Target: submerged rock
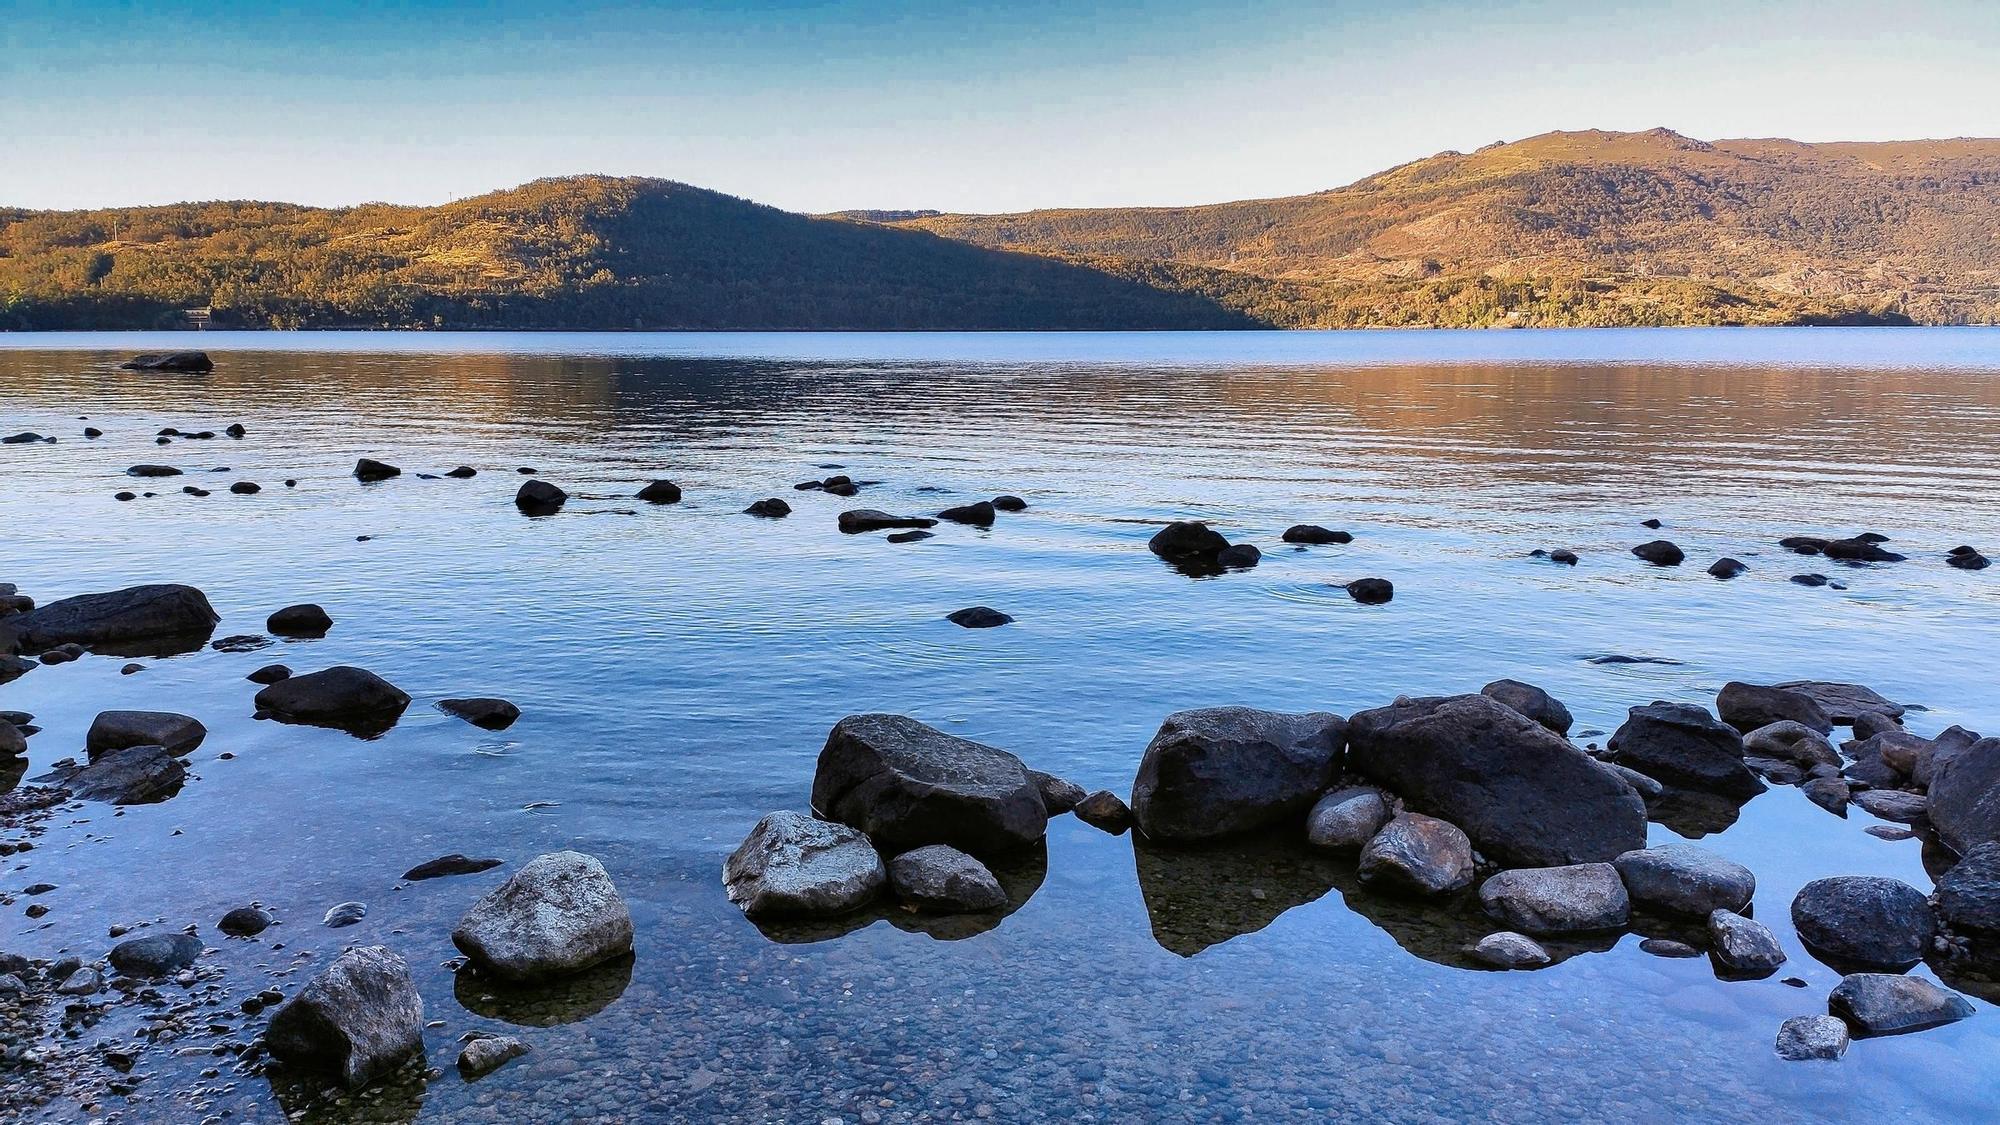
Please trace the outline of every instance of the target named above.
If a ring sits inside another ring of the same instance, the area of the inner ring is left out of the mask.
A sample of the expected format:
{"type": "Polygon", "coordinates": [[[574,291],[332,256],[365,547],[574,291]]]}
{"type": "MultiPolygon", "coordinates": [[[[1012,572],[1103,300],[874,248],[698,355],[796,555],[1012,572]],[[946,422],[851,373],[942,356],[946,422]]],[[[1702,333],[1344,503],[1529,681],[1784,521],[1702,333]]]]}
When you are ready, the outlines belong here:
{"type": "Polygon", "coordinates": [[[1319,799],[1307,816],[1307,841],[1317,847],[1346,851],[1357,851],[1376,835],[1392,816],[1392,810],[1380,791],[1366,787],[1354,787],[1334,791],[1319,799]]]}
{"type": "Polygon", "coordinates": [[[1214,557],[1230,545],[1224,537],[1201,521],[1178,521],[1169,524],[1151,537],[1147,548],[1154,554],[1167,560],[1181,560],[1214,557]]]}
{"type": "Polygon", "coordinates": [[[1081,786],[1062,778],[1031,769],[1027,771],[1031,779],[1035,784],[1049,815],[1053,816],[1069,812],[1089,794],[1081,786]]]}
{"type": "Polygon", "coordinates": [[[1043,838],[1048,814],[1037,786],[1019,759],[1002,750],[953,736],[901,715],[865,714],[846,717],[834,726],[818,759],[812,793],[812,808],[822,816],[861,830],[880,847],[893,852],[943,842],[979,857],[1027,847],[1043,838]]]}
{"type": "Polygon", "coordinates": [[[568,499],[566,491],[546,480],[532,479],[521,484],[514,499],[515,506],[526,515],[535,516],[554,514],[562,508],[568,499]]]}
{"type": "Polygon", "coordinates": [[[1840,755],[1822,733],[1796,721],[1780,720],[1752,730],[1743,736],[1744,755],[1785,760],[1806,768],[1821,764],[1837,766],[1843,763],[1840,755]]]}
{"type": "Polygon", "coordinates": [[[439,709],[483,729],[494,731],[507,730],[521,716],[518,706],[504,699],[493,697],[442,698],[437,705],[439,709]]]}
{"type": "Polygon", "coordinates": [[[186,781],[186,766],[180,758],[164,747],[155,745],[136,745],[102,753],[81,768],[52,775],[77,798],[121,805],[157,803],[169,799],[180,791],[186,781]]]}
{"type": "Polygon", "coordinates": [[[792,509],[788,503],[779,498],[767,498],[754,502],[744,509],[743,513],[762,518],[782,518],[791,514],[792,509]]]}
{"type": "Polygon", "coordinates": [[[1480,693],[1513,709],[1559,735],[1567,735],[1574,720],[1568,708],[1543,689],[1517,680],[1503,679],[1485,685],[1480,693]]]}
{"type": "Polygon", "coordinates": [[[456,1064],[466,1081],[472,1081],[491,1073],[507,1062],[527,1054],[529,1049],[520,1039],[510,1036],[482,1035],[467,1042],[462,1048],[456,1064]]]}
{"type": "Polygon", "coordinates": [[[362,946],[345,951],[272,1016],[265,1039],[272,1056],[283,1061],[336,1074],[348,1087],[358,1087],[422,1050],[424,1006],[407,961],[383,946],[362,946]]]}
{"type": "Polygon", "coordinates": [[[436,878],[478,873],[500,866],[503,861],[497,858],[472,858],[459,853],[452,853],[420,864],[406,871],[401,878],[407,881],[421,881],[436,878]]]}
{"type": "Polygon", "coordinates": [[[1353,535],[1345,531],[1329,529],[1318,525],[1300,524],[1287,528],[1282,534],[1282,540],[1289,543],[1317,545],[1352,543],[1353,535]]]}
{"type": "Polygon", "coordinates": [[[1529,937],[1518,933],[1503,931],[1485,936],[1468,951],[1474,960],[1494,968],[1511,969],[1537,968],[1551,963],[1552,959],[1546,949],[1529,937]]]}
{"type": "Polygon", "coordinates": [[[220,920],[217,926],[218,930],[227,935],[244,937],[255,936],[271,926],[274,920],[268,911],[253,905],[248,905],[230,910],[220,920]]]}
{"type": "Polygon", "coordinates": [[[895,516],[875,509],[851,509],[840,513],[836,520],[841,533],[854,534],[904,528],[927,528],[935,526],[938,521],[932,518],[895,516]]]}
{"type": "Polygon", "coordinates": [[[1796,722],[1822,734],[1830,732],[1834,724],[1826,711],[1807,693],[1774,686],[1761,686],[1732,680],[1722,688],[1717,697],[1716,711],[1721,720],[1744,734],[1783,721],[1796,722]]]}
{"type": "Polygon", "coordinates": [[[1471,843],[1465,834],[1453,824],[1417,813],[1406,813],[1396,816],[1362,848],[1359,860],[1359,879],[1370,888],[1395,893],[1430,896],[1456,892],[1470,886],[1475,872],[1471,843]]]}
{"type": "Polygon", "coordinates": [[[955,523],[985,527],[991,525],[996,517],[995,505],[987,501],[980,501],[975,503],[951,507],[939,512],[938,517],[943,520],[955,523]]]}
{"type": "Polygon", "coordinates": [[[972,856],[945,845],[929,845],[900,854],[889,865],[889,882],[899,899],[922,910],[947,913],[977,912],[997,909],[1007,904],[1007,895],[990,870],[972,856]]]}
{"type": "Polygon", "coordinates": [[[64,644],[116,648],[170,639],[197,638],[190,647],[199,646],[213,630],[220,619],[203,593],[194,587],[175,584],[153,584],[65,598],[28,611],[0,618],[0,652],[41,652],[64,644]]]}
{"type": "Polygon", "coordinates": [[[402,470],[398,467],[371,458],[361,458],[357,462],[352,474],[356,479],[365,483],[385,480],[401,475],[402,470]]]}
{"type": "Polygon", "coordinates": [[[1633,901],[1638,907],[1659,912],[1706,918],[1719,909],[1738,913],[1748,906],[1754,894],[1757,880],[1749,869],[1698,846],[1682,843],[1670,843],[1625,853],[1613,861],[1633,901]]]}
{"type": "Polygon", "coordinates": [[[946,615],[947,620],[962,627],[972,629],[992,628],[1011,623],[1015,620],[1009,615],[985,606],[975,606],[955,611],[946,615]]]}
{"type": "Polygon", "coordinates": [[[1168,716],[1144,752],[1132,789],[1132,812],[1141,831],[1154,840],[1202,840],[1257,830],[1302,814],[1327,787],[1337,767],[1346,735],[1346,722],[1329,713],[1289,714],[1242,707],[1219,707],[1179,712],[1168,716]]]}
{"type": "Polygon", "coordinates": [[[1743,742],[1736,730],[1716,720],[1699,706],[1658,701],[1649,705],[1631,708],[1627,719],[1606,744],[1611,760],[1660,780],[1668,785],[1711,792],[1744,799],[1765,790],[1743,761],[1743,742]]]}
{"type": "Polygon", "coordinates": [[[1875,789],[1854,794],[1852,801],[1871,814],[1882,819],[1903,823],[1918,823],[1926,818],[1928,801],[1922,795],[1895,790],[1875,789]]]}
{"type": "Polygon", "coordinates": [[[183,373],[206,373],[214,370],[214,364],[204,351],[180,351],[167,353],[146,353],[138,355],[119,365],[121,369],[183,373]]]}
{"type": "Polygon", "coordinates": [[[192,966],[204,948],[201,940],[192,934],[179,933],[154,935],[129,939],[115,945],[108,954],[110,965],[116,972],[131,977],[157,979],[192,966]]]}
{"type": "Polygon", "coordinates": [[[292,722],[317,725],[345,726],[349,721],[384,718],[392,720],[409,705],[410,696],[370,671],[352,666],[336,666],[321,671],[293,676],[262,688],[254,698],[255,707],[292,722]]]}
{"type": "Polygon", "coordinates": [[[1732,579],[1744,573],[1749,569],[1747,565],[1739,560],[1732,557],[1724,557],[1718,559],[1707,568],[1707,573],[1712,577],[1723,580],[1732,579]]]}
{"type": "Polygon", "coordinates": [[[534,981],[576,973],[632,950],[633,927],[627,906],[599,860],[573,850],[537,856],[468,911],[453,933],[452,942],[483,972],[511,981],[534,981]]]}
{"type": "Polygon", "coordinates": [[[1678,566],[1685,560],[1685,554],[1678,546],[1668,540],[1655,540],[1632,548],[1631,553],[1647,563],[1656,566],[1678,566]]]}
{"type": "Polygon", "coordinates": [[[188,753],[198,747],[206,737],[207,731],[204,725],[190,716],[167,712],[147,711],[106,711],[96,715],[86,735],[86,751],[89,757],[95,758],[111,751],[137,746],[159,746],[174,754],[188,753]]]}
{"type": "Polygon", "coordinates": [[[1508,869],[1489,878],[1479,888],[1479,899],[1487,914],[1520,931],[1532,934],[1557,934],[1621,929],[1629,920],[1630,902],[1617,870],[1609,863],[1587,863],[1557,867],[1508,869]]]}
{"type": "Polygon", "coordinates": [[[1884,973],[1856,973],[1845,976],[1828,997],[1829,1013],[1845,1021],[1855,1033],[1865,1036],[1887,1035],[1928,1029],[1972,1016],[1975,1010],[1964,998],[1920,978],[1884,973]]]}
{"type": "Polygon", "coordinates": [[[1929,949],[1936,922],[1924,893],[1896,879],[1870,876],[1843,876],[1814,880],[1802,888],[1791,904],[1791,918],[1802,942],[1817,956],[1836,968],[1899,971],[1918,963],[1929,949]]]}
{"type": "Polygon", "coordinates": [[[1759,922],[1731,911],[1718,909],[1709,916],[1708,925],[1712,959],[1720,969],[1732,974],[1747,976],[1768,976],[1788,959],[1773,934],[1759,922]]]}
{"type": "Polygon", "coordinates": [[[1216,554],[1215,560],[1218,565],[1229,568],[1244,569],[1255,567],[1261,560],[1261,551],[1254,544],[1232,544],[1216,554]]]}
{"type": "Polygon", "coordinates": [[[1389,580],[1375,577],[1367,577],[1348,582],[1343,587],[1354,601],[1366,605],[1386,604],[1392,600],[1394,595],[1394,586],[1389,580]]]}
{"type": "Polygon", "coordinates": [[[1605,861],[1645,845],[1646,805],[1631,787],[1565,739],[1509,707],[1482,694],[1406,700],[1357,714],[1350,721],[1348,762],[1352,768],[1407,801],[1413,809],[1446,818],[1463,829],[1485,854],[1510,865],[1539,867],[1605,861]]]}
{"type": "Polygon", "coordinates": [[[357,901],[346,901],[330,907],[323,916],[322,925],[328,928],[337,929],[357,924],[366,918],[368,911],[367,904],[357,901]]]}
{"type": "Polygon", "coordinates": [[[878,898],[889,877],[878,854],[866,835],[846,825],[819,820],[794,812],[775,812],[764,817],[725,862],[723,876],[727,895],[749,918],[824,917],[847,913],[878,898]]]}
{"type": "Polygon", "coordinates": [[[267,630],[276,636],[307,638],[323,637],[330,631],[334,623],[327,611],[319,605],[312,603],[303,603],[284,607],[270,614],[266,621],[267,630]]]}
{"type": "Polygon", "coordinates": [[[1783,1021],[1774,1044],[1777,1054],[1788,1061],[1837,1060],[1844,1055],[1849,1045],[1850,1037],[1846,1022],[1831,1015],[1793,1017],[1783,1021]]]}

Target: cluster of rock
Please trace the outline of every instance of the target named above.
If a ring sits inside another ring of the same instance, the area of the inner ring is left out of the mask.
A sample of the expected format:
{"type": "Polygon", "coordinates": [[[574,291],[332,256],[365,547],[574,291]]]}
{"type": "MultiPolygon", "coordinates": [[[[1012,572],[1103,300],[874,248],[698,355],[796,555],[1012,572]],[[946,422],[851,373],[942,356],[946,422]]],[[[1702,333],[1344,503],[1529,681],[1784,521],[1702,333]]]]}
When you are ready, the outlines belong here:
{"type": "MultiPolygon", "coordinates": [[[[1873,531],[1842,538],[1797,535],[1779,540],[1778,545],[1798,555],[1823,557],[1850,564],[1901,562],[1909,557],[1881,547],[1889,538],[1873,531]]],[[[1678,567],[1686,561],[1686,551],[1669,539],[1655,539],[1630,548],[1630,554],[1656,567],[1678,567]]],[[[1990,560],[1969,544],[1952,548],[1945,556],[1946,565],[1965,570],[1980,570],[1990,565],[1990,560]]],[[[1751,569],[1743,561],[1724,555],[1710,564],[1705,573],[1722,581],[1735,578],[1751,569]]],[[[1580,560],[1576,553],[1567,549],[1535,549],[1530,556],[1574,567],[1580,560]]],[[[1842,589],[1846,586],[1822,574],[1795,574],[1788,580],[1799,585],[1842,589]]],[[[1663,525],[1658,519],[1643,520],[1643,525],[1656,530],[1663,525]]]]}
{"type": "MultiPolygon", "coordinates": [[[[1171,522],[1150,538],[1147,549],[1176,569],[1193,577],[1206,577],[1257,566],[1263,557],[1258,547],[1248,543],[1233,544],[1203,521],[1188,520],[1171,522]]],[[[1306,523],[1287,528],[1280,538],[1302,549],[1308,545],[1345,544],[1353,542],[1353,534],[1306,523]]],[[[1358,602],[1371,605],[1387,603],[1393,596],[1393,586],[1387,579],[1368,577],[1337,585],[1358,602]]]]}

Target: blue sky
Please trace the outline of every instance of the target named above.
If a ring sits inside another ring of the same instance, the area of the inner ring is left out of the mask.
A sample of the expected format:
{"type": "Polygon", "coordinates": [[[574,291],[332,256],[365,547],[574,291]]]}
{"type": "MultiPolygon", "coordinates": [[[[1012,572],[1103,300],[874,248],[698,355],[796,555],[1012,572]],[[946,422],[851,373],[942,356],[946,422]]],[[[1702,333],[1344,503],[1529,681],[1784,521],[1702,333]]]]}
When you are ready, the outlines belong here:
{"type": "Polygon", "coordinates": [[[2000,2],[1588,2],[1423,0],[1395,5],[1288,0],[971,4],[897,2],[623,3],[486,0],[230,5],[169,0],[9,0],[0,31],[0,205],[75,207],[219,198],[281,199],[321,204],[442,201],[550,175],[589,171],[667,176],[802,211],[874,206],[993,211],[1043,206],[1193,203],[1321,190],[1419,156],[1562,128],[1673,128],[1697,137],[1788,136],[1811,141],[2000,134],[2000,2]]]}

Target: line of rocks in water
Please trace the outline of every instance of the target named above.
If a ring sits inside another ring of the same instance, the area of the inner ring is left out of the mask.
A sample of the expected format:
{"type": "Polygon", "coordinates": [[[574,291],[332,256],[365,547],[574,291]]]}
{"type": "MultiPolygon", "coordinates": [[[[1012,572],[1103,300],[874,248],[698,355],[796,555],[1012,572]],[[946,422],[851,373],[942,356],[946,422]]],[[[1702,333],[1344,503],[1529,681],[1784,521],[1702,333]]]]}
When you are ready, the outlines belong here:
{"type": "MultiPolygon", "coordinates": [[[[1759,686],[1731,682],[1717,698],[1723,719],[1691,704],[1657,703],[1634,708],[1607,748],[1596,755],[1567,739],[1572,717],[1560,701],[1531,685],[1502,679],[1477,694],[1399,700],[1345,719],[1333,714],[1283,714],[1237,706],[1171,714],[1142,754],[1128,803],[1033,770],[1011,753],[936,730],[908,716],[863,714],[836,723],[817,760],[809,812],[781,811],[764,816],[722,866],[727,897],[761,927],[835,918],[882,909],[881,902],[923,914],[994,914],[1012,903],[992,866],[1039,846],[1050,817],[1072,811],[1079,819],[1118,834],[1135,826],[1147,847],[1199,847],[1272,830],[1300,831],[1305,843],[1355,857],[1360,884],[1370,893],[1437,903],[1441,911],[1469,901],[1496,927],[1465,953],[1475,963],[1498,969],[1540,968],[1558,959],[1544,943],[1589,941],[1624,932],[1641,917],[1665,919],[1705,944],[1718,978],[1759,979],[1775,974],[1787,957],[1769,929],[1749,915],[1754,873],[1709,850],[1686,842],[1647,846],[1646,827],[1652,808],[1691,793],[1738,804],[1765,789],[1746,761],[1746,745],[1808,745],[1791,728],[1831,730],[1836,722],[1876,733],[1851,743],[1870,763],[1878,759],[1872,740],[1888,739],[1935,774],[1972,777],[1972,771],[2000,771],[2000,739],[1917,740],[1896,725],[1904,708],[1859,685],[1820,682],[1759,686]]],[[[1945,818],[1962,856],[1932,896],[1897,880],[1857,875],[1814,880],[1790,906],[1795,930],[1813,955],[1847,975],[1829,998],[1827,1016],[1789,1021],[1778,1037],[1785,1058],[1839,1057],[1848,1036],[1901,1033],[1952,1021],[1972,1013],[1963,997],[1902,973],[1929,958],[1959,971],[2000,959],[2000,789],[1990,772],[1964,784],[1987,798],[1945,818]]],[[[1662,956],[1699,955],[1699,948],[1663,938],[1641,944],[1662,956]]],[[[1900,792],[1886,782],[1851,780],[1861,793],[1900,792]]],[[[1822,779],[1842,778],[1836,753],[1822,779]]]]}

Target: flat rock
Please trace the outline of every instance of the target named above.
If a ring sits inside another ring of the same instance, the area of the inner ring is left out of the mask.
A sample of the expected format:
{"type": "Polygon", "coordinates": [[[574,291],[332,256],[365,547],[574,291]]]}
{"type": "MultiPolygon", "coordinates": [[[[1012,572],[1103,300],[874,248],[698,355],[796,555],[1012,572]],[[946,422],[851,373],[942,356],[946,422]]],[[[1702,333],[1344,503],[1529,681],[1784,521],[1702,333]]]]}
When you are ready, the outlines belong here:
{"type": "Polygon", "coordinates": [[[458,853],[452,853],[420,864],[406,871],[401,878],[407,881],[422,881],[430,879],[483,872],[502,865],[503,861],[497,858],[487,857],[474,858],[458,853]]]}
{"type": "Polygon", "coordinates": [[[905,528],[927,528],[935,526],[938,521],[932,518],[898,516],[872,509],[852,509],[839,513],[836,524],[842,533],[851,534],[905,528]]]}
{"type": "Polygon", "coordinates": [[[1790,911],[1796,932],[1809,950],[1835,968],[1899,971],[1919,962],[1930,947],[1936,921],[1924,893],[1900,880],[1873,876],[1841,876],[1815,880],[1805,885],[1794,899],[1790,911]]]}
{"type": "Polygon", "coordinates": [[[1745,976],[1767,976],[1785,962],[1786,956],[1773,934],[1761,923],[1732,911],[1718,909],[1709,916],[1708,925],[1711,958],[1718,968],[1730,974],[1745,976]]]}
{"type": "Polygon", "coordinates": [[[1670,843],[1625,853],[1613,862],[1635,906],[1656,912],[1706,918],[1718,909],[1741,913],[1755,895],[1756,879],[1749,869],[1704,848],[1684,843],[1670,843]]]}
{"type": "Polygon", "coordinates": [[[1754,685],[1732,680],[1718,692],[1716,711],[1722,721],[1742,732],[1747,733],[1780,721],[1796,722],[1822,734],[1830,732],[1834,724],[1828,714],[1810,694],[1780,687],[1754,685]]]}
{"type": "Polygon", "coordinates": [[[193,717],[175,713],[152,711],[106,711],[96,715],[86,735],[86,752],[93,758],[114,750],[143,745],[161,746],[173,754],[187,753],[199,746],[207,734],[205,726],[193,717]]]}
{"type": "Polygon", "coordinates": [[[1627,720],[1612,736],[1606,746],[1613,761],[1653,777],[1670,786],[1716,793],[1729,797],[1748,798],[1765,789],[1743,762],[1743,741],[1735,729],[1717,721],[1705,709],[1688,704],[1657,701],[1649,705],[1631,708],[1627,720]]]}
{"type": "Polygon", "coordinates": [[[1630,906],[1628,894],[1616,868],[1607,863],[1588,863],[1556,867],[1508,869],[1493,876],[1480,885],[1479,898],[1487,914],[1518,930],[1531,934],[1557,934],[1621,929],[1629,920],[1630,906]]]}
{"type": "Polygon", "coordinates": [[[180,757],[162,746],[138,745],[102,753],[77,770],[59,771],[53,777],[78,798],[122,805],[151,804],[167,800],[179,792],[186,780],[186,767],[180,757]]]}
{"type": "Polygon", "coordinates": [[[1463,831],[1444,821],[1413,812],[1395,816],[1359,853],[1359,879],[1371,889],[1403,894],[1428,896],[1452,893],[1470,886],[1475,872],[1471,843],[1463,831]]]}
{"type": "Polygon", "coordinates": [[[889,877],[880,857],[866,835],[846,825],[820,820],[795,812],[774,812],[762,818],[724,864],[723,876],[727,896],[751,919],[794,917],[827,917],[847,913],[878,898],[889,877]]]}
{"type": "Polygon", "coordinates": [[[1837,1060],[1844,1055],[1849,1045],[1850,1037],[1846,1022],[1831,1015],[1790,1017],[1781,1024],[1775,1043],[1776,1054],[1789,1061],[1837,1060]]]}
{"type": "Polygon", "coordinates": [[[272,1016],[265,1037],[269,1051],[276,1059],[337,1075],[349,1088],[358,1087],[422,1051],[424,1006],[407,961],[383,946],[362,946],[344,951],[272,1016]]]}
{"type": "Polygon", "coordinates": [[[986,606],[974,606],[955,611],[946,615],[947,620],[964,628],[975,629],[992,628],[1011,623],[1015,620],[1009,615],[986,606]]]}
{"type": "Polygon", "coordinates": [[[1960,996],[1921,978],[1885,973],[1856,973],[1845,976],[1829,995],[1828,1005],[1830,1014],[1843,1020],[1856,1034],[1864,1036],[1888,1035],[1923,1030],[1964,1019],[1974,1014],[1973,1006],[1960,996]]]}
{"type": "Polygon", "coordinates": [[[1337,768],[1346,736],[1346,721],[1330,713],[1289,714],[1243,707],[1219,707],[1178,712],[1167,717],[1145,751],[1132,787],[1131,810],[1141,831],[1154,840],[1204,840],[1257,830],[1301,816],[1326,789],[1337,768]]]}
{"type": "Polygon", "coordinates": [[[204,945],[199,938],[190,933],[154,935],[129,939],[119,943],[110,950],[108,960],[115,971],[126,976],[153,979],[164,977],[193,965],[204,945]]]}
{"type": "Polygon", "coordinates": [[[441,711],[462,719],[480,728],[493,731],[505,730],[514,724],[520,716],[519,707],[509,701],[495,697],[442,698],[436,705],[441,711]]]}
{"type": "Polygon", "coordinates": [[[1026,848],[1043,838],[1048,814],[1039,790],[1020,759],[1005,751],[950,735],[902,715],[866,714],[846,717],[834,726],[819,756],[812,791],[812,806],[821,816],[859,829],[881,848],[894,852],[942,842],[980,857],[1026,848]]]}
{"type": "Polygon", "coordinates": [[[1566,706],[1543,689],[1517,680],[1503,679],[1485,685],[1480,693],[1513,709],[1559,735],[1567,735],[1574,720],[1566,706]]]}
{"type": "Polygon", "coordinates": [[[1723,557],[1718,559],[1710,565],[1706,572],[1712,577],[1722,580],[1732,579],[1748,571],[1748,565],[1732,557],[1723,557]]]}
{"type": "Polygon", "coordinates": [[[976,858],[947,845],[929,845],[897,855],[889,864],[889,883],[898,899],[925,911],[948,913],[980,912],[998,909],[1007,903],[1007,895],[992,872],[976,858]]]}
{"type": "Polygon", "coordinates": [[[1307,815],[1307,839],[1313,846],[1344,851],[1357,851],[1376,835],[1392,816],[1392,809],[1380,791],[1369,787],[1350,787],[1329,793],[1317,801],[1307,815]]]}
{"type": "Polygon", "coordinates": [[[1547,950],[1531,938],[1519,933],[1501,931],[1486,936],[1469,949],[1470,957],[1489,967],[1505,969],[1524,969],[1541,967],[1550,963],[1552,959],[1547,950]]]}
{"type": "Polygon", "coordinates": [[[1405,700],[1357,714],[1350,719],[1348,766],[1403,799],[1416,811],[1439,816],[1459,825],[1485,855],[1514,866],[1541,867],[1605,861],[1645,845],[1646,805],[1634,789],[1565,739],[1509,707],[1482,694],[1405,700]]]}
{"type": "Polygon", "coordinates": [[[470,909],[453,932],[452,941],[481,971],[510,981],[525,982],[567,976],[632,951],[633,928],[628,908],[599,860],[576,851],[561,851],[536,857],[470,909]]]}
{"type": "Polygon", "coordinates": [[[1650,955],[1672,959],[1694,958],[1701,955],[1701,951],[1690,945],[1676,940],[1660,938],[1646,938],[1639,943],[1639,948],[1650,955]]]}
{"type": "Polygon", "coordinates": [[[198,638],[197,645],[206,639],[220,619],[203,593],[192,586],[154,583],[107,592],[78,595],[0,619],[0,652],[41,652],[66,644],[114,648],[170,638],[198,638]]]}
{"type": "Polygon", "coordinates": [[[119,365],[121,369],[183,373],[207,373],[213,370],[214,364],[204,351],[181,351],[166,353],[146,353],[138,355],[119,365]]]}
{"type": "Polygon", "coordinates": [[[1825,681],[1800,680],[1778,683],[1773,687],[1808,697],[1837,725],[1851,725],[1862,715],[1873,713],[1900,717],[1906,712],[1904,706],[1863,685],[1825,681]]]}

